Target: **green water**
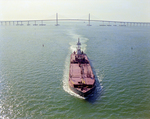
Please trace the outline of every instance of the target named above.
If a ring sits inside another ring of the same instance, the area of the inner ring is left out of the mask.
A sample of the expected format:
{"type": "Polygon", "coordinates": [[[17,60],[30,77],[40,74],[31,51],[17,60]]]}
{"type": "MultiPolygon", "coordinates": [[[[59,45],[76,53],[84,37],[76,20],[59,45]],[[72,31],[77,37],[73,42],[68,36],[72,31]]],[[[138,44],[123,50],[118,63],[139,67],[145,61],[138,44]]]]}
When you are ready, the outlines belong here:
{"type": "Polygon", "coordinates": [[[138,26],[126,27],[114,27],[100,26],[96,23],[89,27],[82,23],[68,23],[62,22],[60,26],[54,26],[53,22],[45,26],[0,26],[0,118],[34,118],[44,118],[48,119],[53,118],[78,118],[82,119],[87,118],[93,118],[97,119],[104,118],[112,119],[119,118],[147,119],[150,118],[150,72],[150,27],[142,27],[138,26]],[[97,78],[97,85],[96,92],[87,99],[85,99],[73,93],[68,87],[68,78],[70,54],[75,50],[78,37],[81,38],[82,48],[89,58],[96,76],[97,78]]]}

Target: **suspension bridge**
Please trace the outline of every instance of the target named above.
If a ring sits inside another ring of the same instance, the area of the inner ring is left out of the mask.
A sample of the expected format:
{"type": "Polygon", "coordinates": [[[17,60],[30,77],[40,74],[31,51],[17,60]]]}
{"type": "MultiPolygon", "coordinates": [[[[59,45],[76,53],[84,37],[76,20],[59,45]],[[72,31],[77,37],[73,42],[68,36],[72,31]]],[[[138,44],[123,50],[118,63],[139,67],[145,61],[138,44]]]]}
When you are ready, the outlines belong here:
{"type": "Polygon", "coordinates": [[[68,19],[64,18],[63,19],[58,18],[58,13],[56,13],[56,18],[52,19],[35,20],[21,20],[5,21],[0,21],[0,24],[1,26],[6,25],[11,25],[22,26],[26,24],[28,26],[32,25],[35,26],[46,26],[46,23],[47,21],[51,21],[56,22],[55,26],[58,26],[61,25],[57,22],[62,21],[77,21],[88,22],[87,26],[92,26],[91,22],[99,22],[99,26],[150,26],[150,22],[133,22],[117,21],[101,20],[94,20],[90,18],[90,13],[87,18],[88,19],[72,19],[66,18],[68,19]]]}

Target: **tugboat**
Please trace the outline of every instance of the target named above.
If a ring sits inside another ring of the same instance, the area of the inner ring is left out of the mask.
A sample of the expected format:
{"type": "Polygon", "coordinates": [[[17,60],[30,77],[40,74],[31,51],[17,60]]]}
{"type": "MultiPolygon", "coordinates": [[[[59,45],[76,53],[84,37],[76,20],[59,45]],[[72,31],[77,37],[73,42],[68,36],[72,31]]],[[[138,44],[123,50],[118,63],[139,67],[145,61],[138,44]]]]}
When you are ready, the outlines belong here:
{"type": "Polygon", "coordinates": [[[77,46],[77,50],[72,53],[70,57],[70,61],[69,76],[69,86],[72,91],[78,94],[83,97],[87,97],[90,93],[92,93],[95,88],[95,77],[92,70],[89,60],[86,54],[82,51],[81,50],[81,46],[80,48],[81,42],[80,44],[80,39],[78,38],[77,46]]]}

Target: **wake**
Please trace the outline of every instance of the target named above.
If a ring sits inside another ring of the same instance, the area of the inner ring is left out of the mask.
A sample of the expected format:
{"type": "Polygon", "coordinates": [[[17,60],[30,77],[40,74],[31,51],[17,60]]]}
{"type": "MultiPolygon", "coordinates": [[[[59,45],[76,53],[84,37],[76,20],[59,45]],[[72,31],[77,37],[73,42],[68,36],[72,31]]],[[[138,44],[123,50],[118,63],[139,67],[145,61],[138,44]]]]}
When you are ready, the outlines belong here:
{"type": "MultiPolygon", "coordinates": [[[[71,95],[81,99],[87,99],[88,97],[85,98],[73,92],[69,87],[68,81],[69,79],[69,70],[70,60],[70,56],[72,52],[76,51],[76,47],[77,39],[80,38],[81,40],[80,39],[81,45],[81,50],[82,48],[83,52],[86,52],[86,47],[87,47],[86,43],[89,39],[77,34],[72,33],[70,32],[71,39],[72,39],[70,43],[69,44],[70,46],[68,54],[66,58],[64,68],[65,66],[63,73],[64,71],[63,76],[63,87],[64,91],[65,91],[71,95]]],[[[98,77],[100,76],[96,76],[96,90],[95,88],[96,92],[100,92],[102,89],[102,88],[100,81],[101,83],[103,78],[102,76],[98,77]]],[[[93,93],[90,95],[88,96],[93,96],[94,94],[95,92],[94,90],[94,93],[93,93]]]]}

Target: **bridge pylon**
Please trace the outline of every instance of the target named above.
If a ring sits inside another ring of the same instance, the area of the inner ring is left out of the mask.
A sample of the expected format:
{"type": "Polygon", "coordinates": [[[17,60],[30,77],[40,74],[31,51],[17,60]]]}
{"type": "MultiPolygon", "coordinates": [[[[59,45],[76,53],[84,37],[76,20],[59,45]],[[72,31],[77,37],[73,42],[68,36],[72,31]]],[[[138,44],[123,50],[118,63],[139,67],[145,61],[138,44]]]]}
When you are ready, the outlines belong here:
{"type": "Polygon", "coordinates": [[[58,21],[58,13],[56,13],[56,22],[55,26],[59,26],[58,21]]]}
{"type": "Polygon", "coordinates": [[[89,17],[88,22],[87,26],[91,26],[90,21],[90,12],[89,14],[89,15],[88,19],[89,17]]]}

